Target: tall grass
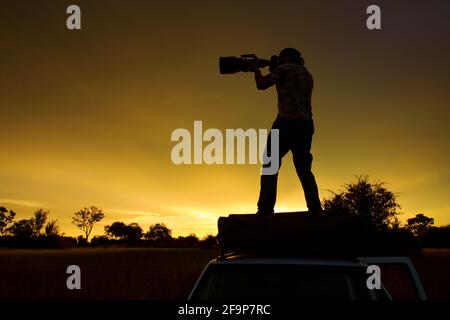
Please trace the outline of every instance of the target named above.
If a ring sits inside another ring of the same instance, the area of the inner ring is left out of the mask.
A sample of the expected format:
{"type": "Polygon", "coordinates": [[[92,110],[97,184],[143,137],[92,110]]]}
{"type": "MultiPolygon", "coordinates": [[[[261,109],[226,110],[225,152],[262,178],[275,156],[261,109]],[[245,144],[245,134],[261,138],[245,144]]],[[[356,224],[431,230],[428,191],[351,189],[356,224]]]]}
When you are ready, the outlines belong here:
{"type": "MultiPolygon", "coordinates": [[[[218,255],[218,250],[186,249],[128,248],[106,249],[91,249],[45,250],[0,250],[0,299],[185,299],[189,293],[201,271],[206,264],[218,255]],[[74,263],[81,267],[81,290],[67,290],[66,285],[66,267],[74,263]]],[[[450,299],[450,249],[426,249],[421,256],[414,257],[413,260],[427,292],[429,299],[450,299]]]]}
{"type": "Polygon", "coordinates": [[[125,299],[183,299],[187,297],[199,274],[208,261],[217,256],[218,252],[214,250],[188,249],[161,249],[145,248],[139,249],[126,248],[122,249],[80,249],[58,250],[0,250],[0,299],[125,299]],[[81,269],[81,290],[68,290],[66,286],[66,267],[73,264],[78,265],[81,269]]]}
{"type": "Polygon", "coordinates": [[[422,281],[427,293],[428,299],[433,300],[450,300],[450,249],[424,249],[422,255],[412,259],[422,281]]]}

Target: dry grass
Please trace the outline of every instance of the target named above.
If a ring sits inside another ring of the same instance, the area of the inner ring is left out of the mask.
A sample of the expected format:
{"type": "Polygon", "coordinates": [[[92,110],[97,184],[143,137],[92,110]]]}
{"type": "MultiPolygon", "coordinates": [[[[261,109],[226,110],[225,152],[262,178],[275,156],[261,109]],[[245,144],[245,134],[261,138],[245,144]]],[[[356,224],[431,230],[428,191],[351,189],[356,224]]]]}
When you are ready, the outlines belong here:
{"type": "Polygon", "coordinates": [[[429,299],[432,300],[450,300],[450,249],[425,249],[422,255],[412,259],[417,270],[421,278],[429,299]]]}
{"type": "MultiPolygon", "coordinates": [[[[188,249],[80,249],[58,250],[0,250],[0,299],[182,299],[186,298],[201,271],[208,261],[217,256],[218,252],[214,250],[188,249]],[[67,290],[66,285],[66,267],[72,264],[79,265],[82,271],[82,290],[67,290]]],[[[450,249],[426,249],[422,256],[413,259],[430,299],[450,299],[450,249]]]]}
{"type": "Polygon", "coordinates": [[[0,250],[0,299],[125,299],[182,299],[186,298],[202,269],[208,261],[217,256],[217,251],[196,249],[81,249],[59,250],[0,250]],[[80,265],[81,271],[81,290],[67,290],[66,285],[66,267],[72,264],[80,265]]]}

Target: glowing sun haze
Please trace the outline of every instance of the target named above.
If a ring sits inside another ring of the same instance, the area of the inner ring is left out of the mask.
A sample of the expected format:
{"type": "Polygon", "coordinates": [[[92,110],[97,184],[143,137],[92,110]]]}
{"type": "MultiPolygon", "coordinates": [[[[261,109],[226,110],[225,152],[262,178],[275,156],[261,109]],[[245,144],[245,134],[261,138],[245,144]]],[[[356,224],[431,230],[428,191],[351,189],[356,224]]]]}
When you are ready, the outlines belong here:
{"type": "MultiPolygon", "coordinates": [[[[314,78],[313,109],[316,130],[313,140],[314,170],[322,199],[360,174],[388,182],[389,189],[397,193],[405,219],[419,213],[434,217],[437,225],[450,224],[449,124],[450,78],[449,1],[376,1],[382,11],[382,31],[368,31],[365,24],[367,1],[192,1],[76,1],[82,11],[82,30],[68,31],[65,24],[67,1],[1,1],[0,30],[2,42],[0,65],[0,117],[2,124],[0,170],[0,205],[16,211],[19,218],[28,218],[38,208],[47,208],[67,235],[80,234],[71,223],[71,214],[83,207],[94,205],[103,209],[107,217],[94,229],[93,234],[102,234],[104,225],[114,221],[137,222],[145,229],[152,223],[164,222],[178,235],[215,233],[217,217],[224,214],[255,212],[259,188],[259,165],[174,165],[171,161],[171,132],[179,127],[193,130],[193,120],[202,120],[204,128],[269,128],[276,115],[276,93],[274,88],[263,92],[257,91],[251,74],[219,75],[218,57],[252,53],[266,59],[289,45],[301,51],[314,78]]],[[[279,179],[277,211],[306,209],[303,194],[289,154],[283,163],[279,179]]]]}

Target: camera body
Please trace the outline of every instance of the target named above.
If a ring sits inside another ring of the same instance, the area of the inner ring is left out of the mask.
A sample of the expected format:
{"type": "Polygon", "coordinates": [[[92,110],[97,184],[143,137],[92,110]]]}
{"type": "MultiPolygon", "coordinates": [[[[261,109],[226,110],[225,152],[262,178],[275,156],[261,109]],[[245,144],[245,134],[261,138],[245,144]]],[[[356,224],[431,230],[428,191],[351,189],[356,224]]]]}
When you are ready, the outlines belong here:
{"type": "Polygon", "coordinates": [[[231,74],[239,72],[248,72],[252,70],[249,67],[249,63],[254,64],[259,68],[270,67],[270,72],[274,69],[280,64],[278,56],[273,55],[270,60],[264,59],[260,59],[254,54],[244,54],[239,57],[219,57],[219,66],[220,74],[231,74]]]}

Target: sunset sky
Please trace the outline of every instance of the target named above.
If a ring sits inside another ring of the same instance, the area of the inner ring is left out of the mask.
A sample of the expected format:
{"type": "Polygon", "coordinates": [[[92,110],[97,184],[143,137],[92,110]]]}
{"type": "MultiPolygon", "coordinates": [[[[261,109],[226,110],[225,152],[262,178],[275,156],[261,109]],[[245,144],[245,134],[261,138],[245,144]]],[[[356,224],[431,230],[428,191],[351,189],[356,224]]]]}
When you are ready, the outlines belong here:
{"type": "MultiPolygon", "coordinates": [[[[96,205],[104,210],[106,217],[94,230],[92,234],[102,234],[104,225],[114,221],[137,222],[145,229],[152,223],[164,222],[178,235],[216,233],[216,219],[223,214],[255,212],[259,188],[259,165],[174,165],[171,161],[171,132],[179,127],[193,130],[193,120],[203,120],[203,128],[269,128],[276,115],[276,90],[257,91],[251,74],[219,75],[218,57],[251,53],[267,59],[285,47],[296,47],[301,51],[314,78],[313,109],[316,130],[313,140],[313,166],[322,199],[362,174],[367,174],[374,180],[387,181],[389,189],[397,193],[402,209],[401,222],[420,212],[433,217],[437,225],[450,224],[450,174],[449,170],[450,96],[450,1],[414,1],[194,1],[27,1],[7,0],[0,3],[0,114],[2,133],[0,137],[0,205],[16,211],[19,218],[29,218],[38,207],[50,210],[50,219],[57,219],[64,233],[75,236],[81,233],[71,223],[71,214],[85,206],[96,205]],[[66,6],[77,3],[82,9],[82,30],[70,32],[66,27],[66,6]],[[382,31],[369,31],[366,27],[366,7],[377,3],[382,9],[382,31]]],[[[281,168],[276,211],[305,210],[305,199],[289,154],[281,168]]]]}

